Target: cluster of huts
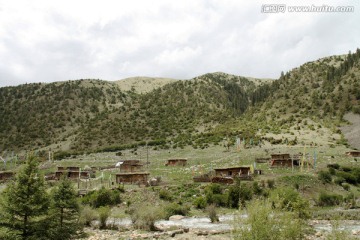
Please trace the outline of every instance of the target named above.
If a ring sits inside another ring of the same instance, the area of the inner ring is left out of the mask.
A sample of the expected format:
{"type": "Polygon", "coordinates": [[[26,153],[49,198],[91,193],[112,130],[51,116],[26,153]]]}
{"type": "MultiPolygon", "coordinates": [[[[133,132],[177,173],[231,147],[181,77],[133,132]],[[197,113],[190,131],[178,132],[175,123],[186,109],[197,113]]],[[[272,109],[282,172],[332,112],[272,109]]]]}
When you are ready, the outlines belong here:
{"type": "MultiPolygon", "coordinates": [[[[63,167],[59,166],[55,172],[47,174],[46,173],[45,180],[58,180],[63,176],[64,176],[70,179],[89,179],[95,176],[96,170],[119,169],[119,171],[114,174],[116,183],[137,184],[148,184],[150,173],[143,170],[144,164],[139,160],[120,160],[117,164],[103,167],[86,167],[82,169],[79,167],[69,166],[71,167],[63,167]]],[[[235,178],[238,178],[242,180],[253,180],[254,175],[262,174],[262,170],[255,169],[251,166],[237,166],[239,167],[215,168],[213,172],[193,177],[194,182],[205,182],[224,183],[229,184],[233,183],[235,178]]],[[[271,154],[271,157],[265,158],[256,158],[254,162],[261,163],[268,163],[270,167],[288,167],[300,166],[302,157],[302,154],[292,155],[287,153],[283,154],[271,154]]],[[[182,167],[187,165],[187,159],[179,158],[175,159],[170,159],[166,161],[165,166],[178,166],[182,167]]],[[[14,178],[15,173],[11,171],[0,171],[0,183],[14,178]]],[[[352,151],[344,153],[348,156],[356,158],[360,157],[360,151],[352,151]]],[[[302,163],[308,165],[312,164],[306,161],[302,163]]]]}
{"type": "Polygon", "coordinates": [[[209,172],[209,173],[193,177],[194,182],[209,182],[216,183],[231,184],[233,183],[235,178],[238,178],[242,180],[253,180],[253,175],[256,174],[261,174],[260,170],[254,171],[256,170],[253,170],[252,166],[239,166],[239,167],[217,168],[215,168],[213,172],[209,172]]]}

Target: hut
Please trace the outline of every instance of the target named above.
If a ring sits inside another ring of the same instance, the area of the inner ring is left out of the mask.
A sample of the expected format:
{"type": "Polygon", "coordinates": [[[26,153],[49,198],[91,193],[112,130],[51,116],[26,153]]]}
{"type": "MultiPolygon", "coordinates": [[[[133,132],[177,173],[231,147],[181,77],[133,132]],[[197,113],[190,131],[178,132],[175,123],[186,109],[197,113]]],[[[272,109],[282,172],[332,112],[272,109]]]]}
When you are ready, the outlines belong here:
{"type": "Polygon", "coordinates": [[[142,171],[143,165],[140,160],[126,160],[119,162],[120,164],[119,163],[120,172],[138,172],[142,171]]]}
{"type": "Polygon", "coordinates": [[[131,173],[117,173],[116,176],[116,183],[121,184],[119,183],[136,184],[144,184],[148,181],[149,173],[145,172],[133,172],[131,173]]]}
{"type": "Polygon", "coordinates": [[[55,173],[55,179],[58,180],[64,175],[67,177],[65,178],[74,179],[79,179],[77,178],[85,179],[90,178],[92,170],[87,170],[83,171],[79,168],[81,167],[58,167],[58,169],[55,173]]]}
{"type": "Polygon", "coordinates": [[[166,164],[164,165],[167,166],[186,166],[187,162],[187,159],[168,159],[166,164]]]}
{"type": "Polygon", "coordinates": [[[251,166],[241,166],[239,167],[222,168],[218,168],[214,169],[215,171],[215,176],[218,177],[231,177],[229,178],[239,177],[240,179],[247,180],[251,180],[252,178],[251,166]]]}
{"type": "Polygon", "coordinates": [[[292,158],[291,159],[290,154],[271,154],[270,167],[286,167],[299,166],[300,159],[299,158],[297,155],[292,158]]]}
{"type": "Polygon", "coordinates": [[[351,157],[360,157],[360,151],[349,151],[351,152],[346,152],[346,156],[347,155],[351,157]]]}

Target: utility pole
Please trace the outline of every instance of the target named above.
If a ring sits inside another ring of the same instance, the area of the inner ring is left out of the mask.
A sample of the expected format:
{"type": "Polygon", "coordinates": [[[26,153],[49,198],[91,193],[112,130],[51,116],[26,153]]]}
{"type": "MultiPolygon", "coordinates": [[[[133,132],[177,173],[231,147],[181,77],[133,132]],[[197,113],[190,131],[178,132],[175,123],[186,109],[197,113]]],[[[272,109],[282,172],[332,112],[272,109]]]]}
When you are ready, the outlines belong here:
{"type": "Polygon", "coordinates": [[[147,159],[147,170],[149,167],[149,153],[148,144],[146,143],[147,159]]]}

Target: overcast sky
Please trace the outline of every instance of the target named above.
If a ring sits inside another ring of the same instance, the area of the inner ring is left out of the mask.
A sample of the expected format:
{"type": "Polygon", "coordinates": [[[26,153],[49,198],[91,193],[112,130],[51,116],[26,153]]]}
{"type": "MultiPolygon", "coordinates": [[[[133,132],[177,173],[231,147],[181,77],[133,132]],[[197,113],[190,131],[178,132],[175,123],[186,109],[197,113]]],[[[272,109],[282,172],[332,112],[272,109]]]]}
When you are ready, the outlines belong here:
{"type": "Polygon", "coordinates": [[[260,1],[218,0],[123,0],[103,0],[99,1],[61,0],[0,0],[0,86],[14,85],[33,82],[48,82],[89,78],[116,80],[136,76],[165,77],[180,79],[188,79],[209,72],[220,71],[238,75],[262,78],[277,78],[281,71],[287,71],[302,64],[325,56],[348,53],[349,50],[354,51],[360,46],[360,5],[358,0],[338,1],[326,1],[264,0],[260,1]],[[354,6],[355,10],[351,13],[291,13],[287,10],[283,13],[261,13],[262,4],[286,3],[287,7],[293,5],[309,5],[354,6]]]}

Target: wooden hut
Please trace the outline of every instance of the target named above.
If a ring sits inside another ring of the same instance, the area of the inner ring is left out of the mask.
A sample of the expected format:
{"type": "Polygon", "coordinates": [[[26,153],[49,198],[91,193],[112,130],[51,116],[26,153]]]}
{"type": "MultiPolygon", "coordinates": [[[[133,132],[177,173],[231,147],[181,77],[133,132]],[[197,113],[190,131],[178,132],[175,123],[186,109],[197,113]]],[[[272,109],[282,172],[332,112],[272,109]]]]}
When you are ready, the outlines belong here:
{"type": "Polygon", "coordinates": [[[351,157],[360,157],[360,151],[349,151],[351,152],[346,152],[346,156],[347,155],[351,157]]]}
{"type": "Polygon", "coordinates": [[[138,172],[142,171],[143,165],[140,160],[125,160],[120,162],[120,172],[138,172]]]}
{"type": "Polygon", "coordinates": [[[294,158],[291,158],[290,154],[272,154],[271,157],[270,163],[270,167],[286,167],[299,166],[300,160],[298,155],[294,156],[294,158]]]}
{"type": "Polygon", "coordinates": [[[166,164],[164,165],[167,166],[186,166],[187,162],[187,159],[168,159],[166,164]]]}
{"type": "Polygon", "coordinates": [[[251,166],[241,166],[239,167],[220,168],[213,169],[215,170],[215,177],[231,177],[229,178],[239,177],[240,179],[247,180],[252,180],[251,166]]]}
{"type": "Polygon", "coordinates": [[[149,174],[150,173],[144,172],[134,172],[130,173],[117,173],[116,176],[116,183],[121,184],[119,183],[136,184],[146,184],[148,180],[149,174]]]}

